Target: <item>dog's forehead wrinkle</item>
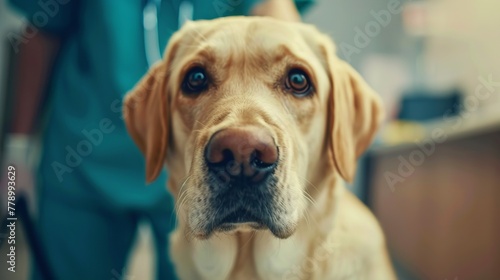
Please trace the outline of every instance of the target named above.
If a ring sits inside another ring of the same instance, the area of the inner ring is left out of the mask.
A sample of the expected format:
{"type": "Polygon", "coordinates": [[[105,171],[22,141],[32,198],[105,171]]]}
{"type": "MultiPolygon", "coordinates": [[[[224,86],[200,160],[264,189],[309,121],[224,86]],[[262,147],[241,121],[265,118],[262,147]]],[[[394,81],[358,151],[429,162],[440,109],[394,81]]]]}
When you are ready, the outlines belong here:
{"type": "MultiPolygon", "coordinates": [[[[228,26],[214,33],[199,45],[197,51],[203,51],[212,50],[222,64],[230,57],[234,57],[239,58],[239,62],[244,65],[247,60],[260,61],[258,62],[267,61],[262,59],[263,56],[268,60],[272,60],[276,58],[281,58],[287,55],[298,53],[304,53],[307,49],[307,45],[297,31],[284,32],[281,30],[275,32],[265,29],[256,29],[251,32],[244,32],[245,30],[250,30],[249,26],[238,28],[228,26]]],[[[241,69],[241,64],[237,67],[241,69]]]]}
{"type": "Polygon", "coordinates": [[[201,21],[189,23],[185,29],[184,33],[187,38],[183,40],[186,45],[202,45],[211,42],[216,44],[218,49],[225,50],[220,53],[228,53],[237,50],[243,50],[247,53],[260,52],[260,55],[274,51],[281,45],[286,45],[294,48],[305,49],[310,47],[306,39],[312,38],[313,34],[321,36],[322,34],[315,28],[308,25],[291,23],[286,23],[270,19],[259,20],[249,19],[238,19],[238,25],[230,19],[224,19],[215,24],[208,21],[201,21]]]}

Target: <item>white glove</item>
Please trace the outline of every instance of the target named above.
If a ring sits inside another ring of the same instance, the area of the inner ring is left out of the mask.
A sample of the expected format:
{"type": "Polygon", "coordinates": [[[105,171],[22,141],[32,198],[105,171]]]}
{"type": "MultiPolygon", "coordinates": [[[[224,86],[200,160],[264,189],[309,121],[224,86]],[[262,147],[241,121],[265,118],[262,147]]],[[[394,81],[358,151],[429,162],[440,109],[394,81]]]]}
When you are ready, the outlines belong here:
{"type": "Polygon", "coordinates": [[[2,164],[0,172],[0,196],[2,208],[0,212],[6,211],[9,197],[13,194],[17,197],[22,194],[27,197],[31,210],[34,210],[34,164],[37,154],[37,147],[34,145],[36,142],[33,137],[21,134],[11,134],[6,136],[6,144],[1,161],[2,164]],[[9,192],[10,190],[14,192],[9,192]]]}

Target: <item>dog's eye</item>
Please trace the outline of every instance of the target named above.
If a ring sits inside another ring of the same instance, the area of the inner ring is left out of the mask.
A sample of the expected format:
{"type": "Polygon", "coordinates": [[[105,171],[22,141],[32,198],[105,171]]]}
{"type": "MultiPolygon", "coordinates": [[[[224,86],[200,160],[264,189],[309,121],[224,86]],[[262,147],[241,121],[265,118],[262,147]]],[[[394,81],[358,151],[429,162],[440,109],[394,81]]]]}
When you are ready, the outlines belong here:
{"type": "Polygon", "coordinates": [[[186,74],[186,75],[182,84],[182,88],[184,92],[189,93],[199,93],[206,89],[208,85],[208,77],[204,69],[200,67],[196,67],[192,69],[186,74]]]}
{"type": "Polygon", "coordinates": [[[295,96],[300,97],[307,96],[311,91],[311,87],[308,76],[307,75],[304,71],[297,69],[292,69],[288,74],[285,84],[286,89],[292,92],[295,96]]]}

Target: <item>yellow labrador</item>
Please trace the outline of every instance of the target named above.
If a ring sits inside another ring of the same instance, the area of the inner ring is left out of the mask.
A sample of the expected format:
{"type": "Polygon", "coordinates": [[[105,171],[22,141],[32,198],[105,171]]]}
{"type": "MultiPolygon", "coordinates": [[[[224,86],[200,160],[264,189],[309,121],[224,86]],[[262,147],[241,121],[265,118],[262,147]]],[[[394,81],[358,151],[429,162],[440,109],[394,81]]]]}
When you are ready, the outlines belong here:
{"type": "Polygon", "coordinates": [[[171,236],[171,255],[180,279],[395,279],[382,232],[375,218],[366,207],[345,188],[344,181],[351,181],[355,173],[356,159],[369,146],[382,118],[382,110],[378,97],[353,69],[335,55],[335,47],[330,39],[309,25],[256,17],[232,17],[208,21],[189,22],[172,37],[164,56],[125,98],[124,113],[128,131],[146,158],[147,182],[154,181],[166,162],[170,174],[168,188],[176,199],[178,226],[171,236]]]}

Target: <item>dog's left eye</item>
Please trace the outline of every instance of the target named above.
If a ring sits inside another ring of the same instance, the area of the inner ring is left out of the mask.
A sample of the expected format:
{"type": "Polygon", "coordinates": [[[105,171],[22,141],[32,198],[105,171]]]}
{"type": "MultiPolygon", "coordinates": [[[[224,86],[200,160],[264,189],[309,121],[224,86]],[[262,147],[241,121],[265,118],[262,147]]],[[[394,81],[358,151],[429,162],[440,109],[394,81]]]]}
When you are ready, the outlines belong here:
{"type": "Polygon", "coordinates": [[[303,97],[308,95],[311,91],[311,85],[309,79],[307,75],[304,71],[298,69],[294,69],[289,72],[287,77],[285,81],[285,88],[290,91],[296,96],[299,97],[303,97]]]}
{"type": "Polygon", "coordinates": [[[184,78],[184,80],[182,84],[182,88],[184,92],[192,94],[195,93],[199,93],[203,91],[207,88],[208,84],[208,77],[204,69],[200,67],[195,67],[188,72],[184,78]]]}

